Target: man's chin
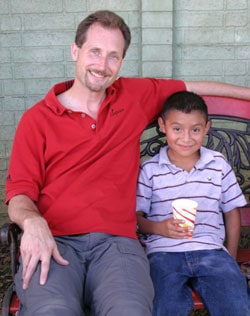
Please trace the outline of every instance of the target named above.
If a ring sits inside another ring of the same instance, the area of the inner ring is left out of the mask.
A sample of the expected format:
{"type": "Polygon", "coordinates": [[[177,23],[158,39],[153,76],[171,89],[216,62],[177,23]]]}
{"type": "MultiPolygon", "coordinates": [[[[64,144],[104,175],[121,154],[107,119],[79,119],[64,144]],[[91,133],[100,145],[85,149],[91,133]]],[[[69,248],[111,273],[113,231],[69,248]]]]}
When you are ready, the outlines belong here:
{"type": "Polygon", "coordinates": [[[112,83],[108,82],[104,82],[102,83],[87,83],[87,88],[93,92],[98,92],[105,91],[110,84],[112,83]]]}
{"type": "Polygon", "coordinates": [[[98,91],[102,90],[103,84],[104,83],[95,83],[88,81],[86,82],[85,83],[85,84],[88,89],[92,91],[98,91]]]}

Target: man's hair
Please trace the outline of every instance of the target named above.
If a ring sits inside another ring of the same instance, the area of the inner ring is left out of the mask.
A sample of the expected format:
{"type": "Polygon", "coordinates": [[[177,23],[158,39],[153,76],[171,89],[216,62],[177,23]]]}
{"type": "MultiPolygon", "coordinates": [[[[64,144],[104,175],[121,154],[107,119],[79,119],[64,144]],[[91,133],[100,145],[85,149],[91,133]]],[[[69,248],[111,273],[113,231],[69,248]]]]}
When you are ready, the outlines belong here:
{"type": "Polygon", "coordinates": [[[96,23],[100,24],[103,27],[109,29],[119,29],[124,37],[125,45],[123,54],[123,58],[124,58],[131,41],[131,35],[130,30],[128,26],[120,16],[119,16],[115,13],[111,11],[105,10],[101,10],[93,13],[89,15],[83,20],[82,20],[78,26],[76,33],[75,40],[76,45],[77,45],[80,49],[85,42],[86,42],[87,38],[87,32],[90,26],[96,23]]]}
{"type": "Polygon", "coordinates": [[[189,113],[193,111],[200,111],[204,116],[206,123],[208,120],[208,111],[207,106],[205,102],[202,97],[192,92],[185,91],[181,91],[173,94],[165,100],[162,111],[161,115],[163,120],[165,121],[167,117],[167,114],[172,110],[176,110],[180,111],[184,113],[189,113]]]}

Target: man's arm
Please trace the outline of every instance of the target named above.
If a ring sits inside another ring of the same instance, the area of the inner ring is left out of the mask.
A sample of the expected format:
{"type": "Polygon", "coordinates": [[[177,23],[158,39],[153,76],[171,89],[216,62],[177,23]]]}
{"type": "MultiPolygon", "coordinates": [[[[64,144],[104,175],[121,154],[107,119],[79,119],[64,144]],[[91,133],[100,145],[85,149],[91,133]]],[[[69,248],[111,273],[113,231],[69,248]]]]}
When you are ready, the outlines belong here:
{"type": "Polygon", "coordinates": [[[26,289],[29,285],[30,280],[34,272],[39,261],[41,261],[41,267],[40,284],[42,285],[46,283],[50,264],[51,257],[53,257],[58,264],[66,265],[69,263],[60,255],[55,241],[52,235],[45,219],[41,215],[34,202],[28,197],[24,195],[17,195],[10,200],[9,203],[8,211],[10,219],[18,225],[23,231],[20,248],[23,264],[23,270],[22,274],[23,278],[23,288],[26,289]]]}
{"type": "Polygon", "coordinates": [[[227,248],[232,257],[236,259],[238,246],[240,237],[240,214],[239,210],[236,208],[228,212],[224,213],[224,217],[226,233],[226,238],[227,248]]]}
{"type": "Polygon", "coordinates": [[[225,83],[213,81],[185,81],[185,83],[187,90],[196,93],[200,95],[212,95],[219,96],[232,97],[242,99],[250,100],[250,88],[243,87],[225,83]]]}
{"type": "Polygon", "coordinates": [[[190,236],[190,232],[189,234],[188,228],[181,227],[177,224],[180,224],[184,222],[181,220],[176,220],[172,218],[170,219],[158,222],[149,220],[145,217],[143,212],[141,211],[137,211],[137,221],[139,229],[139,232],[143,234],[155,234],[171,238],[189,238],[190,236]]]}

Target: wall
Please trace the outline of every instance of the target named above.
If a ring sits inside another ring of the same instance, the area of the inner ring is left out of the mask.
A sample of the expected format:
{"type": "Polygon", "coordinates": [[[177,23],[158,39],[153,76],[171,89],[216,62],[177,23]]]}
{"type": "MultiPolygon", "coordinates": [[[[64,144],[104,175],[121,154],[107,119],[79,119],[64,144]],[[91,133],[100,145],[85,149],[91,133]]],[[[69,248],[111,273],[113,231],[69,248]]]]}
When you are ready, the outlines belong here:
{"type": "Polygon", "coordinates": [[[250,21],[249,17],[250,9],[250,0],[244,0],[174,0],[174,8],[175,12],[174,17],[174,68],[173,75],[178,78],[194,80],[218,80],[245,86],[249,86],[250,82],[250,69],[249,65],[250,57],[250,21]]]}
{"type": "Polygon", "coordinates": [[[4,186],[7,167],[16,126],[23,111],[31,106],[42,97],[54,83],[72,78],[74,74],[74,65],[71,60],[70,53],[70,45],[74,38],[75,30],[78,24],[89,12],[100,9],[107,9],[114,10],[124,18],[131,28],[132,34],[132,42],[122,68],[121,75],[128,76],[142,76],[171,77],[195,80],[217,80],[229,82],[249,87],[250,28],[249,21],[250,0],[133,0],[12,0],[0,0],[0,218],[6,217],[6,207],[4,203],[4,186]]]}

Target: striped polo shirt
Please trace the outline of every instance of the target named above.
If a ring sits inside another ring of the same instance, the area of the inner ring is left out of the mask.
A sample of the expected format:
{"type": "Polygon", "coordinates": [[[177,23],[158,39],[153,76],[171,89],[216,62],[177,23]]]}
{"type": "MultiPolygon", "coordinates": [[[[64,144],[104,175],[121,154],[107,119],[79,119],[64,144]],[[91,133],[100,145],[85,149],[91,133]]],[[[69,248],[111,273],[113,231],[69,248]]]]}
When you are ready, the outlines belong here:
{"type": "Polygon", "coordinates": [[[146,246],[147,253],[158,252],[177,252],[199,250],[218,249],[225,248],[223,244],[225,236],[225,229],[223,221],[223,213],[245,205],[246,201],[237,181],[235,174],[231,167],[225,158],[221,153],[202,147],[200,151],[200,158],[190,172],[184,170],[171,163],[167,155],[167,146],[162,148],[158,154],[142,163],[140,169],[137,187],[137,200],[136,211],[143,211],[148,219],[154,221],[161,221],[173,217],[171,204],[173,200],[181,198],[189,198],[198,202],[198,208],[195,223],[193,237],[186,239],[179,239],[169,238],[158,235],[147,235],[142,237],[142,241],[146,246]]]}

